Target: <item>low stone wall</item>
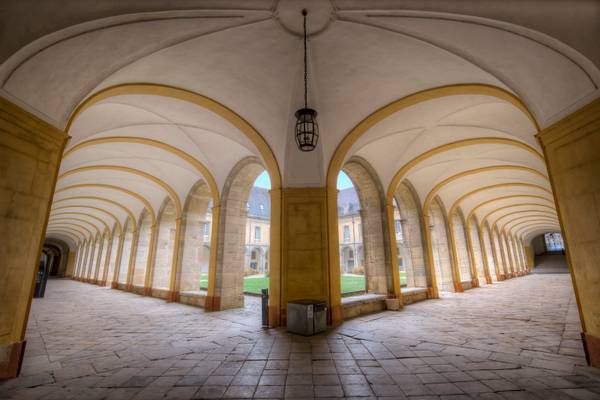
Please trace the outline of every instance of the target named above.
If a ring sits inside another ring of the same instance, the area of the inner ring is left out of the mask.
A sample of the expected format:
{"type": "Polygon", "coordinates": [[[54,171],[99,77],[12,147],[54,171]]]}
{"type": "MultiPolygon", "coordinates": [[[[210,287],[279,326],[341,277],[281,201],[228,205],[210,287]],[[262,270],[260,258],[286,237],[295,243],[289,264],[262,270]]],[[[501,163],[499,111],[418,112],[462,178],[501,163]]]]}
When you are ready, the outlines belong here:
{"type": "Polygon", "coordinates": [[[427,293],[427,288],[411,288],[409,289],[402,289],[402,296],[403,304],[406,305],[412,304],[417,302],[426,300],[428,298],[427,293]]]}
{"type": "Polygon", "coordinates": [[[168,298],[169,292],[167,289],[163,289],[153,288],[151,290],[151,296],[156,298],[165,299],[165,300],[168,298]]]}
{"type": "Polygon", "coordinates": [[[386,296],[384,295],[367,294],[367,295],[343,298],[342,301],[342,311],[344,320],[357,317],[363,315],[386,310],[385,300],[386,296]]]}
{"type": "Polygon", "coordinates": [[[185,304],[198,307],[204,308],[206,299],[206,293],[200,292],[180,292],[179,297],[179,302],[185,304]]]}

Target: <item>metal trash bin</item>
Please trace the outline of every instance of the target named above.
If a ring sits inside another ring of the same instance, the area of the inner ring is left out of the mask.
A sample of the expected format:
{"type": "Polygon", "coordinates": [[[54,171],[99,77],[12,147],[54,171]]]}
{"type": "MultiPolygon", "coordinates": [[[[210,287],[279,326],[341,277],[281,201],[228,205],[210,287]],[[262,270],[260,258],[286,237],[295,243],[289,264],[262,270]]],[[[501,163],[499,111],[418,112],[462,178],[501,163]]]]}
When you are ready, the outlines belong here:
{"type": "Polygon", "coordinates": [[[327,321],[327,308],[325,302],[318,300],[298,300],[287,303],[287,331],[293,333],[307,336],[326,331],[327,321]]]}

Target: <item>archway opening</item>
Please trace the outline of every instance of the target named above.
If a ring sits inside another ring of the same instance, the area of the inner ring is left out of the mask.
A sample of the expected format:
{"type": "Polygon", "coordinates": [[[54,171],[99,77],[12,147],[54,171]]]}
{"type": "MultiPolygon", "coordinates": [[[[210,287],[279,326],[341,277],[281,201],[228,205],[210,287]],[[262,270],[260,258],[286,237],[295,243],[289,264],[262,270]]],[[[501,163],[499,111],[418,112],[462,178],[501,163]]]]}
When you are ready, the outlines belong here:
{"type": "Polygon", "coordinates": [[[408,288],[426,288],[428,285],[423,238],[421,230],[421,223],[422,213],[420,207],[420,203],[416,194],[410,183],[405,181],[398,185],[393,199],[394,211],[394,222],[395,242],[397,250],[398,264],[399,274],[401,287],[408,288]]]}
{"type": "Polygon", "coordinates": [[[269,191],[271,187],[271,183],[267,171],[263,171],[255,180],[249,195],[247,205],[247,212],[244,247],[245,247],[244,265],[243,276],[244,274],[243,290],[245,294],[256,295],[261,294],[261,290],[269,288],[269,261],[268,257],[269,253],[270,235],[270,214],[271,212],[269,191]]]}
{"type": "Polygon", "coordinates": [[[338,221],[340,265],[340,283],[342,296],[348,296],[364,294],[367,289],[366,267],[364,262],[363,241],[363,227],[361,215],[361,209],[359,197],[353,182],[345,172],[341,171],[338,176],[337,187],[339,191],[338,196],[338,221]]]}

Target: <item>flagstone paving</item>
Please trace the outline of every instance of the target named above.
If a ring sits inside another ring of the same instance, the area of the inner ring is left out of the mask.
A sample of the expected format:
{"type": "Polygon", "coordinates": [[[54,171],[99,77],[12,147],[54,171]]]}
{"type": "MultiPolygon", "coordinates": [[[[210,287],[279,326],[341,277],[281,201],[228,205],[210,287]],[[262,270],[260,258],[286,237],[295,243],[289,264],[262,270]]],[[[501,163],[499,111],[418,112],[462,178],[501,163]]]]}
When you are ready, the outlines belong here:
{"type": "Polygon", "coordinates": [[[27,334],[27,349],[21,376],[17,379],[0,382],[0,398],[24,399],[148,399],[275,398],[305,398],[468,399],[600,399],[600,372],[586,366],[580,339],[580,326],[569,274],[542,274],[513,279],[459,294],[446,294],[441,298],[407,306],[402,312],[383,312],[351,320],[325,334],[307,338],[286,333],[283,329],[260,329],[257,299],[250,299],[247,309],[208,313],[196,308],[68,280],[50,280],[44,299],[34,299],[27,334]]]}

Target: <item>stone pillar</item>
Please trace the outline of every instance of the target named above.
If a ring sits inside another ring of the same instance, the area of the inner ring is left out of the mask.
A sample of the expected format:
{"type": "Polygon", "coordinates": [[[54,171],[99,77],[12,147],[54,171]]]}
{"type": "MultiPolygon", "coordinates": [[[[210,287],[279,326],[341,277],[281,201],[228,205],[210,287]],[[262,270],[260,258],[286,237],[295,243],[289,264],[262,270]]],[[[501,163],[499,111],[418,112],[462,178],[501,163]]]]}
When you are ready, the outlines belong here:
{"type": "Polygon", "coordinates": [[[181,246],[183,242],[181,232],[182,234],[182,218],[179,214],[176,218],[175,234],[173,246],[172,257],[172,261],[170,274],[169,281],[169,292],[167,296],[167,301],[170,302],[179,301],[179,292],[176,287],[178,272],[180,265],[181,246]]]}
{"type": "Polygon", "coordinates": [[[144,279],[144,283],[143,294],[146,296],[151,296],[152,292],[152,283],[153,273],[155,261],[156,248],[158,237],[158,221],[154,221],[151,227],[151,234],[149,243],[147,259],[144,279]]]}
{"type": "Polygon", "coordinates": [[[583,330],[582,335],[588,361],[592,366],[600,367],[600,269],[597,264],[600,257],[600,98],[540,132],[538,137],[543,149],[549,173],[560,223],[564,237],[568,262],[570,268],[583,330]]]}
{"type": "Polygon", "coordinates": [[[92,262],[94,262],[95,268],[92,268],[93,272],[93,274],[90,279],[92,283],[96,284],[97,282],[102,260],[102,255],[104,248],[104,237],[102,236],[101,235],[98,245],[96,260],[92,262]]]}
{"type": "MultiPolygon", "coordinates": [[[[341,303],[340,276],[339,265],[336,258],[335,262],[328,261],[327,196],[325,188],[317,187],[309,188],[283,188],[282,193],[282,276],[283,308],[290,300],[307,299],[322,300],[328,302],[332,324],[340,323],[343,318],[341,303]]],[[[285,309],[283,309],[282,323],[285,324],[285,309]]],[[[337,233],[337,222],[333,228],[337,233]]]]}
{"type": "Polygon", "coordinates": [[[116,289],[118,286],[118,279],[120,271],[121,264],[124,245],[125,237],[126,233],[122,230],[119,234],[118,244],[113,275],[111,278],[111,288],[116,289]]]}
{"type": "Polygon", "coordinates": [[[133,291],[133,271],[135,267],[136,257],[139,237],[140,229],[139,227],[135,227],[132,236],[132,240],[131,244],[129,261],[127,274],[125,288],[123,288],[127,291],[133,291]]]}
{"type": "Polygon", "coordinates": [[[67,264],[65,273],[65,277],[72,277],[74,272],[75,265],[76,259],[76,252],[70,251],[69,251],[67,260],[67,264]]]}
{"type": "Polygon", "coordinates": [[[453,216],[451,213],[448,217],[448,239],[451,252],[453,283],[455,292],[459,293],[464,291],[462,286],[462,282],[458,258],[458,252],[456,244],[455,234],[454,227],[453,216]]]}
{"type": "Polygon", "coordinates": [[[0,187],[0,236],[2,240],[2,262],[0,262],[0,296],[0,379],[16,377],[19,373],[25,347],[25,331],[41,252],[61,156],[67,137],[63,132],[57,129],[4,98],[0,97],[0,187]]]}
{"type": "Polygon", "coordinates": [[[107,247],[105,251],[104,262],[104,267],[102,276],[101,276],[99,284],[102,286],[105,286],[107,281],[109,267],[110,263],[112,248],[112,236],[109,235],[108,238],[107,247]]]}

